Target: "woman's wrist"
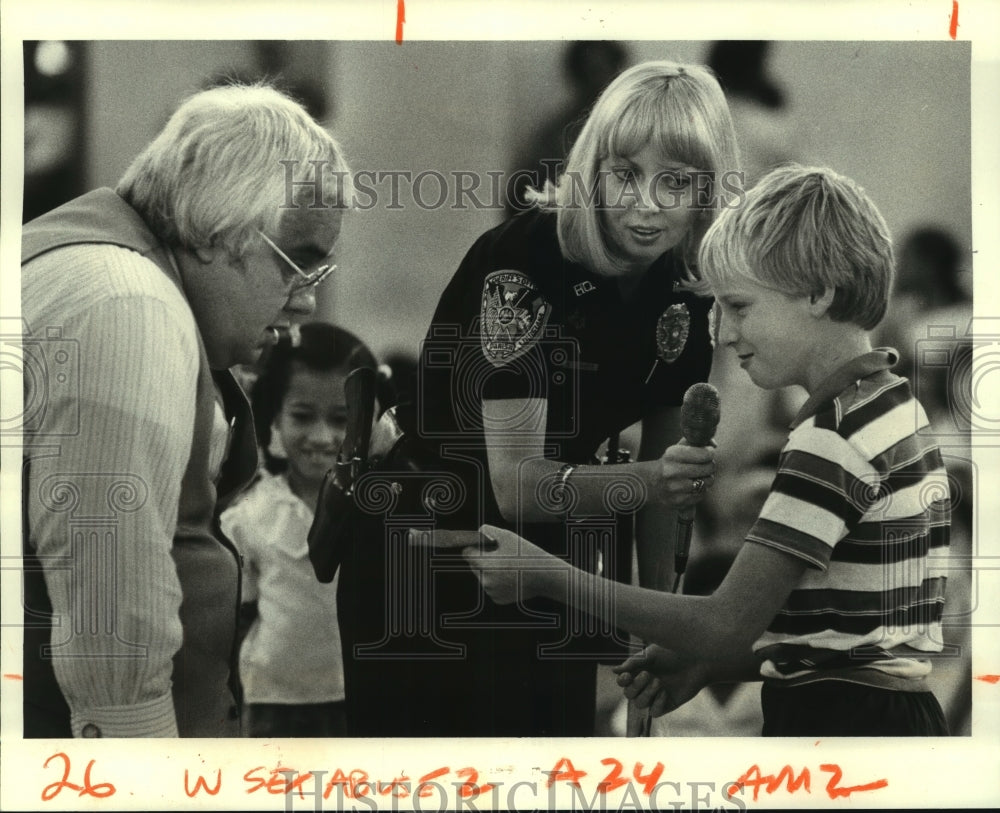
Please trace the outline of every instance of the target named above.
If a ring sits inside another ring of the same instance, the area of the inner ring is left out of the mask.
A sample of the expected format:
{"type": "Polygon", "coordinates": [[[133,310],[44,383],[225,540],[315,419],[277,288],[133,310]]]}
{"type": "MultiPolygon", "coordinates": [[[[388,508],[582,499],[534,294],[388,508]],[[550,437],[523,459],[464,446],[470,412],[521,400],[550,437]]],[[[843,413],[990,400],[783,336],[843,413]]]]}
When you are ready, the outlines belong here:
{"type": "Polygon", "coordinates": [[[653,498],[658,488],[658,481],[661,470],[661,465],[659,460],[646,460],[630,464],[629,471],[642,480],[647,494],[647,500],[653,498]]]}

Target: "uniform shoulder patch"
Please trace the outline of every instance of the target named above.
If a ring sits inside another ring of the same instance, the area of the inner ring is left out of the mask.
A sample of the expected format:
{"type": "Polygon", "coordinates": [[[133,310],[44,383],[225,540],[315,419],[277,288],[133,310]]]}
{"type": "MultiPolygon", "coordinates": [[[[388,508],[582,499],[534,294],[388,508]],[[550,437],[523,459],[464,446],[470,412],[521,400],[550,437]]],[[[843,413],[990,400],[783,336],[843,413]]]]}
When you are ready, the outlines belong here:
{"type": "Polygon", "coordinates": [[[523,355],[538,341],[549,319],[551,308],[532,279],[522,272],[513,270],[498,270],[487,275],[483,285],[481,312],[481,341],[484,355],[495,366],[502,366],[523,355]]]}

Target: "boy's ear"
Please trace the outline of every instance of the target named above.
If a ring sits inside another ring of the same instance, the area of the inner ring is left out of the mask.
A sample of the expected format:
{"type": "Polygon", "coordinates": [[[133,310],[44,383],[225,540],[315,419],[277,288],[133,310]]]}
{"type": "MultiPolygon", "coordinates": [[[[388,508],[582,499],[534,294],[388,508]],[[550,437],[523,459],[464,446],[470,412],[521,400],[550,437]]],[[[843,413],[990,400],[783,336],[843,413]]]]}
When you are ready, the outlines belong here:
{"type": "Polygon", "coordinates": [[[832,304],[836,293],[836,288],[828,286],[819,291],[810,294],[809,298],[810,304],[809,308],[812,315],[818,318],[824,316],[832,304]]]}

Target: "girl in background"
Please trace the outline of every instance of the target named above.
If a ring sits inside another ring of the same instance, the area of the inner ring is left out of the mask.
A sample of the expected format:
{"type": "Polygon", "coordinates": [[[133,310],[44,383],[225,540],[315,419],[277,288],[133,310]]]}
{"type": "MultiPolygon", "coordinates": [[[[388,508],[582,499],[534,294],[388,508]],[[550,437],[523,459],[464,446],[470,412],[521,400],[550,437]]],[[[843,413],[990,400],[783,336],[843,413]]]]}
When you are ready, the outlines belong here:
{"type": "Polygon", "coordinates": [[[344,679],[336,605],[337,582],[325,584],[317,580],[308,556],[307,538],[323,477],[335,462],[345,435],[347,412],[343,385],[350,372],[361,367],[378,368],[373,354],[357,336],[330,324],[318,322],[302,325],[280,340],[264,363],[251,395],[258,438],[264,450],[265,470],[244,496],[221,516],[222,529],[244,556],[243,615],[249,626],[240,651],[240,673],[247,710],[247,730],[250,737],[325,737],[345,736],[344,679]]]}

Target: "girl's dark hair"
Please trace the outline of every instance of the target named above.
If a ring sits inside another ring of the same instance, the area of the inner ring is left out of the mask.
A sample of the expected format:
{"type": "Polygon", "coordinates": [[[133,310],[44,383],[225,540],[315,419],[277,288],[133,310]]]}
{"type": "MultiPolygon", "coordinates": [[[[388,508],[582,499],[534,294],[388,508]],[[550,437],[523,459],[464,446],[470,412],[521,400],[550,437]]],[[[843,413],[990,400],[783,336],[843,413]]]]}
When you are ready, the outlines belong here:
{"type": "Polygon", "coordinates": [[[263,359],[259,376],[252,389],[251,402],[258,441],[263,451],[266,468],[274,474],[286,468],[286,461],[275,457],[267,451],[271,441],[271,426],[281,407],[288,390],[293,370],[293,362],[298,362],[310,370],[320,372],[339,372],[346,375],[358,368],[380,369],[375,356],[362,340],[347,330],[324,322],[312,322],[298,326],[296,339],[291,335],[285,334],[263,359]]]}

